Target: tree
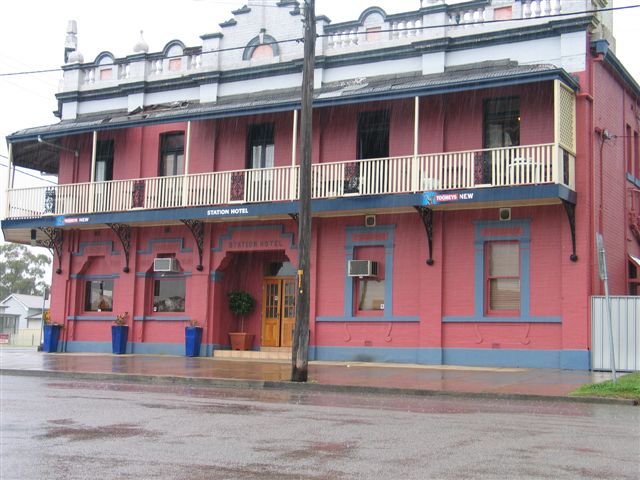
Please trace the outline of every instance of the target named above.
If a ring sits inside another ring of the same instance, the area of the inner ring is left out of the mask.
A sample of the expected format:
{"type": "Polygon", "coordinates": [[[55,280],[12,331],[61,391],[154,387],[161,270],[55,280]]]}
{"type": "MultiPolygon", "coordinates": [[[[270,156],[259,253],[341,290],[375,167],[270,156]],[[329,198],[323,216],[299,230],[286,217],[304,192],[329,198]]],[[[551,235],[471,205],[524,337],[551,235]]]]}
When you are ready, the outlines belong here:
{"type": "Polygon", "coordinates": [[[51,263],[51,258],[45,254],[35,254],[28,248],[24,246],[16,244],[5,244],[0,246],[0,301],[13,293],[27,294],[32,295],[42,295],[47,284],[44,279],[47,268],[51,263]]]}

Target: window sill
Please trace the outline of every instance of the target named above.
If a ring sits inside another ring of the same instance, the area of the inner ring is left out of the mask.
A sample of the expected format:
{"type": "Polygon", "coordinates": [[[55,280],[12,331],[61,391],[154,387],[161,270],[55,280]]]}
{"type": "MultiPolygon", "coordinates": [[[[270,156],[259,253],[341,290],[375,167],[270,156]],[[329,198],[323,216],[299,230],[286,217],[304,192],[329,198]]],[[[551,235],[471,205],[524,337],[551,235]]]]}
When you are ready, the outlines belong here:
{"type": "Polygon", "coordinates": [[[442,318],[442,323],[562,323],[562,317],[551,317],[553,316],[545,317],[531,316],[527,317],[513,316],[491,316],[473,317],[475,316],[463,317],[450,316],[442,318]]]}
{"type": "Polygon", "coordinates": [[[368,316],[346,317],[316,317],[316,323],[364,323],[368,322],[389,323],[420,323],[420,317],[400,317],[368,316]]]}

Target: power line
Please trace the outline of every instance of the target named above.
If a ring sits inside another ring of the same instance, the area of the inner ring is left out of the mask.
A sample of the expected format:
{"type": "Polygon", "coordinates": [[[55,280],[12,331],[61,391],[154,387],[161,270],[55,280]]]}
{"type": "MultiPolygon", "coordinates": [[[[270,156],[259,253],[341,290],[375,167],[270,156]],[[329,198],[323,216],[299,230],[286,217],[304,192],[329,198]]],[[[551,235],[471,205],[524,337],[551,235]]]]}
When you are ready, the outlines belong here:
{"type": "MultiPolygon", "coordinates": [[[[55,185],[59,185],[57,183],[52,181],[45,178],[39,177],[30,173],[19,170],[16,167],[16,172],[36,179],[50,183],[55,185]]],[[[4,164],[0,162],[0,166],[7,168],[9,168],[9,165],[4,164]]],[[[0,157],[7,158],[9,158],[5,156],[0,154],[0,157]]]]}
{"type": "MultiPolygon", "coordinates": [[[[601,12],[616,11],[636,8],[640,7],[640,4],[632,5],[580,11],[546,15],[542,17],[516,18],[509,19],[489,20],[478,22],[462,23],[453,25],[449,23],[434,25],[387,30],[379,30],[375,33],[381,33],[411,31],[425,30],[455,26],[478,25],[494,24],[510,22],[519,22],[552,18],[557,18],[589,14],[593,14],[601,12]]],[[[0,73],[0,77],[15,76],[57,72],[63,69],[59,67],[58,68],[26,71],[0,73]]],[[[238,50],[245,50],[248,46],[231,47],[211,50],[199,53],[205,55],[238,50]]],[[[263,43],[259,45],[271,45],[296,42],[297,43],[303,43],[303,38],[296,38],[263,43]]],[[[361,31],[349,32],[349,35],[365,35],[371,32],[361,31]]],[[[334,36],[333,32],[315,36],[319,38],[334,36]]],[[[175,55],[171,56],[163,57],[168,59],[175,58],[180,58],[184,55],[175,55]]],[[[266,7],[270,5],[262,5],[266,7]]]]}

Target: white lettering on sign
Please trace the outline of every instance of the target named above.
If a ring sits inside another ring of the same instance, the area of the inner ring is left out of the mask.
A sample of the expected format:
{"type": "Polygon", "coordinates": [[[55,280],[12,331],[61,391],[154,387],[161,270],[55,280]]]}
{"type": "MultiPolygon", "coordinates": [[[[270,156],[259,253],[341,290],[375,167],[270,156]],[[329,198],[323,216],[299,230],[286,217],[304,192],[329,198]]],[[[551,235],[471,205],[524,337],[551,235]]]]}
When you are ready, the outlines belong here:
{"type": "Polygon", "coordinates": [[[220,209],[213,209],[207,210],[207,216],[221,216],[230,215],[247,214],[249,213],[248,208],[222,208],[220,209]]]}
{"type": "Polygon", "coordinates": [[[449,193],[447,194],[439,194],[435,195],[435,201],[439,203],[442,202],[449,202],[463,200],[472,200],[474,197],[474,193],[449,193]]]}
{"type": "Polygon", "coordinates": [[[89,217],[78,217],[74,218],[66,218],[63,220],[64,224],[69,224],[86,223],[89,221],[89,217]]]}

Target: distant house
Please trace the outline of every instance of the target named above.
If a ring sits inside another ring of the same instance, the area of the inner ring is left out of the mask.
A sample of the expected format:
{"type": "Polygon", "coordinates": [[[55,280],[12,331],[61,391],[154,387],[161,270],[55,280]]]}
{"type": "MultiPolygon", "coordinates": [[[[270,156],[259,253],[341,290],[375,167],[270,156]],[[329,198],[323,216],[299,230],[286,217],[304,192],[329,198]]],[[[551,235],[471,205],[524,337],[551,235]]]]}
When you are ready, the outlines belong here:
{"type": "MultiPolygon", "coordinates": [[[[22,294],[11,294],[0,302],[0,333],[10,333],[10,343],[17,345],[35,345],[40,343],[40,332],[41,328],[43,300],[41,296],[28,295],[22,294]]],[[[44,309],[49,308],[49,300],[46,300],[44,309]]]]}

